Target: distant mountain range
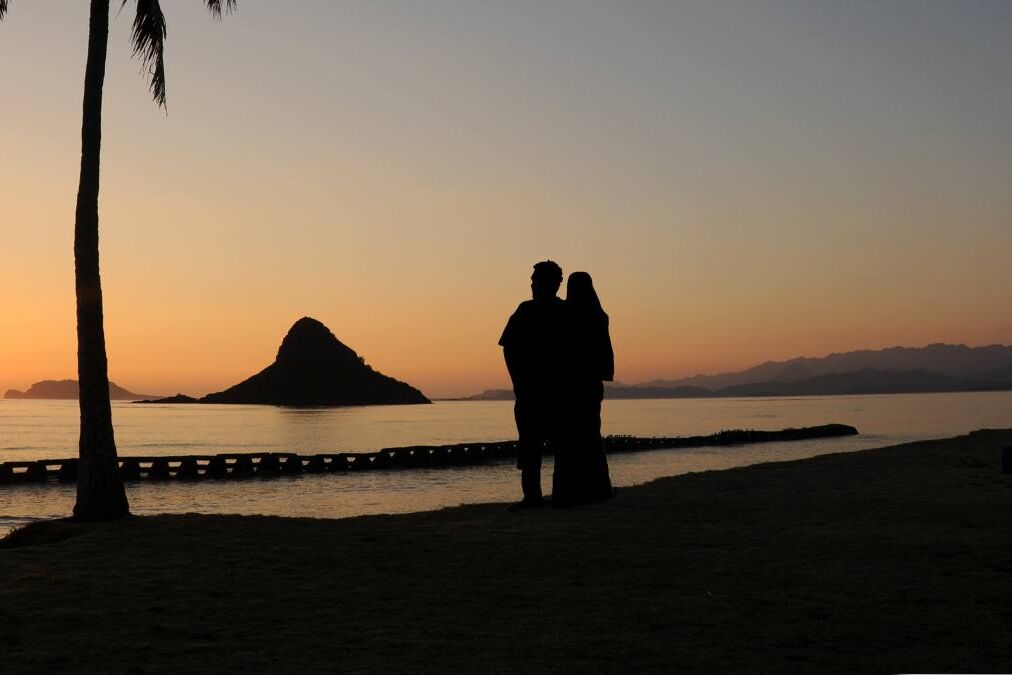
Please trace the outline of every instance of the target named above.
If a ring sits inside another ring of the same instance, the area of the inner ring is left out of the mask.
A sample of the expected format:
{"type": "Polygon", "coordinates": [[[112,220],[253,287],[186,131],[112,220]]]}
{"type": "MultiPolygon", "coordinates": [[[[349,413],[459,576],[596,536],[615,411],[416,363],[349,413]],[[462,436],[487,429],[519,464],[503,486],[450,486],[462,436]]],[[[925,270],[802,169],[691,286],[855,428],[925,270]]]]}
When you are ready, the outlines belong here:
{"type": "MultiPolygon", "coordinates": [[[[996,345],[972,348],[964,345],[935,344],[919,348],[897,347],[880,350],[864,350],[764,363],[746,370],[729,373],[655,380],[638,384],[606,383],[605,398],[622,399],[834,395],[1012,390],[1012,346],[996,345]]],[[[161,402],[258,403],[281,405],[357,405],[429,402],[418,389],[373,370],[352,350],[343,344],[320,321],[306,317],[295,323],[286,336],[273,363],[259,373],[226,390],[198,399],[181,394],[167,398],[134,393],[110,382],[110,393],[113,400],[144,400],[161,402]]],[[[8,390],[6,399],[78,399],[77,380],[46,380],[34,384],[26,391],[8,390]]],[[[511,390],[486,390],[465,400],[506,400],[514,398],[511,390]]]]}
{"type": "MultiPolygon", "coordinates": [[[[13,389],[9,390],[5,393],[4,399],[44,399],[67,400],[77,400],[79,395],[78,381],[72,380],[44,380],[31,385],[27,391],[21,391],[13,389]]],[[[153,397],[152,395],[144,394],[136,394],[121,387],[110,381],[110,399],[115,400],[139,400],[153,397]]]]}
{"type": "MultiPolygon", "coordinates": [[[[743,371],[712,375],[698,375],[679,379],[650,381],[635,385],[608,383],[605,389],[605,398],[676,398],[831,395],[1012,390],[1012,346],[996,345],[972,348],[964,345],[933,344],[922,348],[895,347],[881,350],[866,350],[831,354],[822,358],[803,357],[777,362],[767,362],[743,371]]],[[[488,390],[467,400],[503,400],[513,398],[510,390],[488,390]]]]}
{"type": "Polygon", "coordinates": [[[832,354],[820,358],[802,357],[780,362],[770,361],[743,371],[714,375],[697,375],[686,378],[645,382],[643,386],[675,387],[696,386],[714,390],[724,387],[762,382],[794,382],[815,376],[871,369],[886,371],[925,371],[951,377],[974,380],[1005,379],[1012,377],[1012,346],[996,345],[972,348],[964,345],[939,344],[919,348],[897,347],[880,350],[864,350],[832,354]]]}

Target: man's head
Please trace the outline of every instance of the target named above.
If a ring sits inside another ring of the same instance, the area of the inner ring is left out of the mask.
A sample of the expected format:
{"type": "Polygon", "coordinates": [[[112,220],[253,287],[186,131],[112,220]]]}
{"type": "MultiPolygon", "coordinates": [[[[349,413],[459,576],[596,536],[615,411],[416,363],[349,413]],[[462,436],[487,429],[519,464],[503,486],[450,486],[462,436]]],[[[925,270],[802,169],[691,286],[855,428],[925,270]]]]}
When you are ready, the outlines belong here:
{"type": "Polygon", "coordinates": [[[562,281],[563,275],[561,267],[553,261],[547,260],[535,264],[531,279],[532,295],[534,299],[550,299],[556,297],[562,281]]]}

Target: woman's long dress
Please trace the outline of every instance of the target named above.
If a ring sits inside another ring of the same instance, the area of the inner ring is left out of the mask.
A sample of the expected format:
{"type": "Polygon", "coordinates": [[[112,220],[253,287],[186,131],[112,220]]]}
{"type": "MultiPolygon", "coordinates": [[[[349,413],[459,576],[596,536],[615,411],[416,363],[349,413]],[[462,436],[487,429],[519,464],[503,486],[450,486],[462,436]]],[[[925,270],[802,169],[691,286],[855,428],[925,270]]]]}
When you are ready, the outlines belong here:
{"type": "Polygon", "coordinates": [[[614,359],[608,328],[607,314],[594,315],[581,312],[572,317],[573,333],[568,393],[565,403],[565,427],[562,440],[556,452],[556,465],[553,477],[553,503],[561,506],[609,499],[613,493],[607,460],[601,434],[601,406],[603,398],[603,381],[613,379],[614,359]]]}

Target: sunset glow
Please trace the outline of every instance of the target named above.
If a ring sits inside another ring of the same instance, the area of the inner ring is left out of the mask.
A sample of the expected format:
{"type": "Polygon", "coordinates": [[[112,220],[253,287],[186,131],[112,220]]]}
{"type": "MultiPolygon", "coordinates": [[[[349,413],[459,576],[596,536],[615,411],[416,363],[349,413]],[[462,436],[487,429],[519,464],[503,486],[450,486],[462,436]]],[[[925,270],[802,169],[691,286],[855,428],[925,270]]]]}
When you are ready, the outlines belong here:
{"type": "MultiPolygon", "coordinates": [[[[199,3],[174,3],[169,21],[168,113],[153,105],[129,53],[127,14],[113,19],[106,88],[101,206],[102,265],[110,378],[135,392],[204,394],[230,385],[268,365],[289,325],[303,315],[316,317],[375,367],[436,397],[468,394],[508,384],[497,340],[508,315],[528,295],[531,264],[546,258],[592,274],[611,321],[618,380],[632,382],[743,368],[767,360],[858,349],[945,342],[975,345],[1012,342],[1012,85],[1012,5],[1005,3],[796,3],[790,14],[741,3],[641,3],[527,3],[527,13],[510,12],[511,3],[299,2],[297,10],[264,0],[246,0],[224,26],[208,21],[199,3]]],[[[0,390],[76,376],[72,223],[80,144],[81,79],[87,34],[86,2],[13,4],[0,34],[2,137],[0,164],[0,390]]]]}

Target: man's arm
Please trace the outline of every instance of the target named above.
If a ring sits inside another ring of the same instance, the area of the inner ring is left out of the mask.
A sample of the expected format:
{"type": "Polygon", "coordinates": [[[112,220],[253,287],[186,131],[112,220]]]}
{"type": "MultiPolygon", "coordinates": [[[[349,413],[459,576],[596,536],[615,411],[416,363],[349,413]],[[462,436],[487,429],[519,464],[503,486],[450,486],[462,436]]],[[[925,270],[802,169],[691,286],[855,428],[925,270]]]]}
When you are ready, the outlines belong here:
{"type": "Polygon", "coordinates": [[[517,348],[508,344],[503,346],[504,359],[506,364],[507,369],[514,384],[514,387],[520,376],[520,365],[517,353],[517,348]]]}
{"type": "Polygon", "coordinates": [[[514,387],[514,392],[517,393],[518,387],[522,387],[525,356],[521,346],[522,342],[520,325],[521,321],[518,317],[522,311],[522,305],[511,316],[498,343],[503,347],[504,359],[514,387]]]}

